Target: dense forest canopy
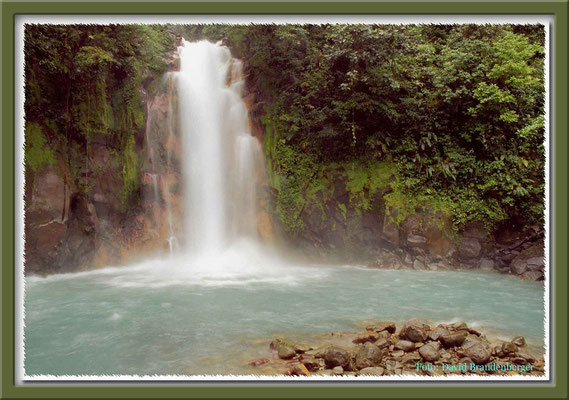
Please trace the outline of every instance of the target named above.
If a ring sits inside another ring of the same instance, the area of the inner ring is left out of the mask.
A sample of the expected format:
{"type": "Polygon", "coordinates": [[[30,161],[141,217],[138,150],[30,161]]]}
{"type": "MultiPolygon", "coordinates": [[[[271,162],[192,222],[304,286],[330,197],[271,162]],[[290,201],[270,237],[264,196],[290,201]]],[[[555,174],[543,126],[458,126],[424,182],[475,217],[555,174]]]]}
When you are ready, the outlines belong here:
{"type": "Polygon", "coordinates": [[[137,191],[135,132],[144,129],[144,112],[140,90],[150,78],[164,73],[168,52],[175,51],[175,36],[182,36],[188,40],[222,40],[245,65],[248,91],[256,98],[251,113],[265,128],[264,139],[271,184],[276,193],[275,209],[288,231],[293,234],[303,228],[299,215],[305,203],[319,191],[325,198],[333,172],[345,175],[353,208],[366,209],[379,186],[388,184],[392,189],[384,198],[399,222],[418,206],[447,212],[458,229],[469,221],[482,221],[490,230],[507,221],[527,225],[543,222],[544,198],[544,30],[542,25],[219,25],[109,26],[83,25],[65,26],[27,25],[26,30],[26,162],[28,174],[45,163],[63,160],[75,182],[88,192],[89,143],[100,139],[116,150],[118,162],[123,163],[124,197],[126,205],[137,191]]]}

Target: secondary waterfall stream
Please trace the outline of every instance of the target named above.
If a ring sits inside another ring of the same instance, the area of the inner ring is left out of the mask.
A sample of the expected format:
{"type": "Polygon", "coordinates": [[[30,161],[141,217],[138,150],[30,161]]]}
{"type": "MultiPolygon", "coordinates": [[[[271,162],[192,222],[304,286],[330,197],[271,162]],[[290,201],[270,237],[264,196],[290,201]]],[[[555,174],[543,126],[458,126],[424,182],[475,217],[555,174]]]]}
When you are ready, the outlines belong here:
{"type": "Polygon", "coordinates": [[[517,280],[491,273],[372,270],[353,266],[293,265],[259,240],[256,226],[257,204],[256,188],[263,174],[264,161],[258,140],[251,135],[246,105],[242,98],[243,80],[240,64],[223,45],[204,42],[191,43],[184,41],[179,49],[181,68],[171,76],[178,91],[181,126],[183,189],[181,235],[174,236],[172,207],[164,178],[151,175],[153,197],[160,186],[167,210],[172,257],[159,256],[131,266],[111,267],[80,273],[26,278],[25,309],[25,367],[27,375],[168,374],[234,374],[251,373],[246,361],[266,353],[270,335],[283,334],[305,338],[312,334],[351,329],[364,319],[401,321],[411,318],[422,318],[434,321],[464,321],[502,336],[524,335],[529,343],[543,345],[543,283],[517,280]]]}

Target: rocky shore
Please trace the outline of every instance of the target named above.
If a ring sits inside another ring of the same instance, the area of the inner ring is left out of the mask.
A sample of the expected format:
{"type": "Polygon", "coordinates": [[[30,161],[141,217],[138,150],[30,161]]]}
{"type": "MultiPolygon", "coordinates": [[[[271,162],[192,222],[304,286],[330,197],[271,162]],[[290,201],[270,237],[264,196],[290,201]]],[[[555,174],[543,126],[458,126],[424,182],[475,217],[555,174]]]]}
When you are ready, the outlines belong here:
{"type": "Polygon", "coordinates": [[[524,338],[519,336],[507,341],[489,339],[486,335],[463,322],[433,326],[413,320],[397,325],[392,322],[378,322],[367,326],[365,331],[333,333],[323,336],[317,343],[307,344],[299,343],[284,337],[274,339],[269,345],[269,353],[267,357],[253,360],[248,363],[253,368],[252,372],[259,375],[325,376],[393,376],[408,375],[431,376],[464,375],[503,375],[544,376],[544,360],[542,355],[537,355],[529,349],[524,338]]]}
{"type": "Polygon", "coordinates": [[[398,248],[394,250],[384,249],[378,251],[371,261],[367,263],[367,267],[379,269],[392,269],[397,270],[402,269],[436,271],[455,270],[472,270],[491,271],[515,276],[521,279],[533,281],[545,281],[545,262],[543,252],[543,241],[536,244],[525,242],[516,248],[509,248],[512,246],[497,246],[491,255],[481,256],[477,239],[464,239],[457,251],[445,256],[429,254],[419,247],[403,248],[398,248]]]}

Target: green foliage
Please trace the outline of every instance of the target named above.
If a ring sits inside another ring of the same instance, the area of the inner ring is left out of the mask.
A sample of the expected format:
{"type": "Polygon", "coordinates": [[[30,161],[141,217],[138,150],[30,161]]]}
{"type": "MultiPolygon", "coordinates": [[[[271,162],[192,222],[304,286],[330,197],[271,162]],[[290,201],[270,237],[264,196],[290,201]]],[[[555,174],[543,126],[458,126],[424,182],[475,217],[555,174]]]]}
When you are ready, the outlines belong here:
{"type": "Polygon", "coordinates": [[[25,132],[24,158],[26,166],[34,173],[46,165],[53,165],[55,162],[54,153],[48,145],[40,125],[36,123],[26,123],[25,132]]]}
{"type": "Polygon", "coordinates": [[[370,161],[363,163],[353,162],[345,165],[345,172],[347,177],[346,188],[350,194],[350,204],[358,214],[371,209],[371,205],[378,189],[382,188],[386,189],[391,187],[390,179],[394,176],[396,169],[392,163],[376,161],[370,161]]]}
{"type": "Polygon", "coordinates": [[[122,153],[122,166],[123,188],[121,192],[121,203],[125,210],[133,192],[137,191],[139,184],[139,160],[136,151],[134,137],[130,136],[127,140],[124,150],[122,153]]]}
{"type": "Polygon", "coordinates": [[[451,217],[456,230],[472,221],[483,222],[490,230],[507,219],[542,224],[544,207],[544,61],[544,33],[542,25],[438,25],[434,26],[350,25],[304,26],[254,26],[234,36],[230,27],[212,28],[208,33],[215,31],[245,58],[250,86],[262,94],[271,123],[265,143],[272,185],[282,193],[280,162],[297,163],[296,157],[308,157],[314,174],[299,172],[294,181],[295,195],[290,199],[296,214],[305,206],[300,196],[321,206],[322,193],[330,193],[330,183],[322,180],[341,164],[350,198],[350,207],[359,213],[370,208],[379,187],[386,189],[385,202],[396,211],[397,223],[420,208],[442,211],[451,217]],[[286,145],[288,161],[279,152],[280,145],[286,145]]]}
{"type": "MultiPolygon", "coordinates": [[[[92,172],[93,143],[104,143],[116,159],[114,165],[121,165],[124,190],[120,195],[125,205],[130,195],[136,192],[138,167],[134,136],[145,127],[145,112],[140,90],[149,82],[156,81],[166,70],[166,51],[173,46],[173,36],[164,25],[26,25],[25,30],[26,118],[29,124],[36,124],[48,135],[50,148],[54,156],[64,162],[76,186],[86,194],[93,185],[92,172]]],[[[25,159],[33,170],[34,157],[25,159]]],[[[153,85],[144,89],[152,96],[153,85]]]]}

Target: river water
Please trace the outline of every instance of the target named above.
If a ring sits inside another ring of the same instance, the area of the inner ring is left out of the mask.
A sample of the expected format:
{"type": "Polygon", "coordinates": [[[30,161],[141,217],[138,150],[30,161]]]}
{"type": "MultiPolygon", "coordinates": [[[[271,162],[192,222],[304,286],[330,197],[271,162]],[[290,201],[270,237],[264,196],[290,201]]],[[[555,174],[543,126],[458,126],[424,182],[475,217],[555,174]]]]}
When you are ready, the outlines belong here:
{"type": "MultiPolygon", "coordinates": [[[[259,266],[244,273],[228,273],[221,277],[206,273],[210,265],[193,275],[181,272],[187,264],[197,260],[180,259],[178,263],[172,260],[151,260],[137,266],[110,268],[83,273],[52,276],[47,278],[31,277],[26,279],[25,316],[25,370],[27,375],[92,375],[107,374],[140,375],[245,374],[254,373],[246,362],[259,357],[266,357],[271,336],[283,334],[310,342],[310,334],[355,330],[366,320],[386,320],[401,321],[416,317],[436,322],[462,321],[504,339],[523,335],[531,346],[543,345],[544,330],[543,283],[523,281],[494,273],[442,271],[376,270],[347,266],[282,267],[266,275],[259,266]]],[[[236,271],[243,269],[241,263],[253,260],[236,260],[236,271]]]]}

